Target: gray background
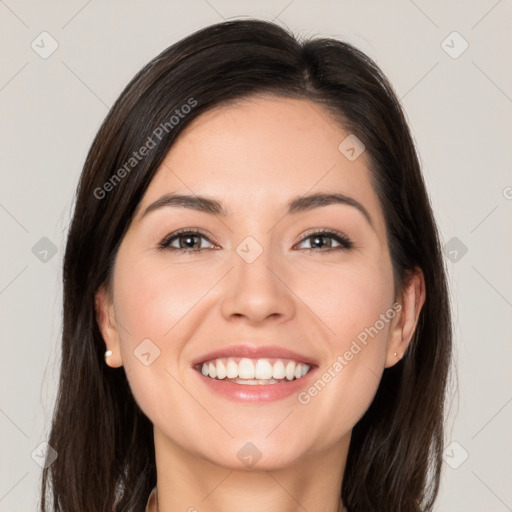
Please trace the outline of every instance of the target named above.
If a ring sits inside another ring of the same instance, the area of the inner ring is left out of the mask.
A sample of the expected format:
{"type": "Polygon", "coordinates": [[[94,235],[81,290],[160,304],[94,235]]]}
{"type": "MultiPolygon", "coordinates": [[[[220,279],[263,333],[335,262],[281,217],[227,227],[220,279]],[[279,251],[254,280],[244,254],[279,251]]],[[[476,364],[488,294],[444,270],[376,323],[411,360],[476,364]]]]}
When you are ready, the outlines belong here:
{"type": "Polygon", "coordinates": [[[177,2],[105,1],[30,2],[0,0],[0,130],[1,158],[0,219],[1,227],[0,306],[2,337],[0,416],[0,511],[32,511],[37,508],[41,466],[57,386],[62,305],[61,264],[75,187],[89,146],[108,109],[134,74],[161,50],[196,29],[232,17],[253,16],[276,21],[306,36],[316,34],[347,39],[374,58],[391,80],[406,111],[421,157],[424,174],[443,238],[453,301],[458,385],[452,384],[447,441],[443,480],[437,511],[500,512],[512,509],[512,446],[509,435],[512,423],[512,392],[510,366],[512,347],[512,273],[509,266],[512,247],[512,175],[510,167],[512,124],[512,1],[506,0],[456,1],[397,0],[388,2],[280,0],[274,1],[189,0],[186,4],[177,2]],[[50,56],[53,41],[59,46],[50,56]]]}

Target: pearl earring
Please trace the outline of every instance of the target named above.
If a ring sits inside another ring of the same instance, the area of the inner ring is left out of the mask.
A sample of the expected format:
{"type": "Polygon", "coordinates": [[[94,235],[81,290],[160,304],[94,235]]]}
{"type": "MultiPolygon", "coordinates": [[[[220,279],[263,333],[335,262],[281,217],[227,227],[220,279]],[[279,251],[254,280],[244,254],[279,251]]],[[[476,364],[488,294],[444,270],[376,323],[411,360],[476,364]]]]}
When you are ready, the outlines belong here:
{"type": "Polygon", "coordinates": [[[108,365],[108,360],[107,362],[108,357],[112,356],[113,352],[111,350],[107,350],[105,353],[104,357],[105,359],[106,364],[108,365]]]}

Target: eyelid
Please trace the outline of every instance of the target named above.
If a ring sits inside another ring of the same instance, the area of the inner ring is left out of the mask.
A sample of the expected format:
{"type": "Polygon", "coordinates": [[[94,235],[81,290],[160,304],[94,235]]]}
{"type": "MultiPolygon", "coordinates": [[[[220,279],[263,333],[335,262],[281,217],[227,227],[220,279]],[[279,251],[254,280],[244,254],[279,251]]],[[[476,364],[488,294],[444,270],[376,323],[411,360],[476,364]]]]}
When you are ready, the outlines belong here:
{"type": "MultiPolygon", "coordinates": [[[[337,230],[329,228],[312,228],[302,235],[298,241],[294,243],[293,247],[304,242],[315,235],[323,235],[332,238],[340,244],[340,247],[336,247],[325,250],[309,248],[300,249],[301,251],[310,252],[319,252],[323,253],[335,250],[351,250],[355,245],[349,237],[343,233],[337,230]]],[[[192,227],[177,230],[167,235],[158,245],[158,250],[164,250],[166,249],[192,253],[204,251],[207,248],[195,249],[186,249],[170,247],[171,240],[178,238],[182,235],[188,234],[199,235],[207,240],[213,245],[219,245],[211,234],[200,228],[192,227]]]]}
{"type": "MultiPolygon", "coordinates": [[[[185,234],[196,234],[200,235],[209,241],[213,245],[218,245],[215,241],[214,237],[211,234],[200,228],[192,227],[180,229],[169,234],[165,236],[163,240],[158,243],[158,249],[168,249],[171,240],[185,234]]],[[[200,250],[191,251],[189,252],[197,252],[200,250]]],[[[181,249],[175,248],[170,248],[173,249],[179,250],[181,249]]]]}
{"type": "MultiPolygon", "coordinates": [[[[345,251],[354,248],[355,246],[354,242],[346,235],[342,232],[335,229],[327,228],[313,228],[302,235],[300,239],[293,246],[302,243],[315,235],[323,235],[331,238],[337,241],[345,251]]],[[[301,250],[309,252],[311,251],[318,252],[329,252],[329,250],[316,250],[307,248],[301,250]]],[[[338,248],[331,248],[331,250],[335,250],[338,248]]]]}

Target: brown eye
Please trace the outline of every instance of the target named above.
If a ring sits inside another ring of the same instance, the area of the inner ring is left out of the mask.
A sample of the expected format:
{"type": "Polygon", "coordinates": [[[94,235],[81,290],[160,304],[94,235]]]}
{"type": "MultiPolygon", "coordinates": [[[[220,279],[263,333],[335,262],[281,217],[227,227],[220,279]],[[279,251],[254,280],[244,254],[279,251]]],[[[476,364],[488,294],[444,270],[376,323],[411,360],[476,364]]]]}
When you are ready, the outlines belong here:
{"type": "Polygon", "coordinates": [[[353,242],[340,232],[328,230],[324,230],[310,234],[304,238],[301,244],[309,240],[311,247],[302,249],[309,253],[313,251],[318,252],[329,252],[333,250],[349,250],[354,246],[353,242]]]}
{"type": "Polygon", "coordinates": [[[205,249],[205,247],[201,247],[201,239],[206,240],[211,243],[208,237],[199,231],[186,230],[182,230],[177,232],[172,233],[159,243],[158,248],[175,251],[199,252],[205,249]],[[175,242],[177,242],[177,247],[175,243],[175,242]]]}

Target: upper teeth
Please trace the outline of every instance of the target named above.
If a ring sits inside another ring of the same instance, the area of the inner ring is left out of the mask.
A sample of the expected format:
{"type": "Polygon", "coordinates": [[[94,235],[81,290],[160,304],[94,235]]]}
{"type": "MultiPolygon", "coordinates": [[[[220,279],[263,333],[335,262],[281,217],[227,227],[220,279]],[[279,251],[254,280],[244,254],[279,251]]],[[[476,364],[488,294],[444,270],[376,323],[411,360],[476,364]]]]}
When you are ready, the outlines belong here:
{"type": "Polygon", "coordinates": [[[224,359],[220,358],[208,362],[204,362],[201,370],[203,375],[213,378],[222,379],[226,378],[231,379],[239,378],[244,379],[284,379],[291,380],[300,378],[307,374],[311,367],[304,363],[300,363],[290,360],[275,359],[273,363],[266,359],[262,359],[252,360],[248,358],[243,358],[238,361],[233,358],[224,359]]]}

